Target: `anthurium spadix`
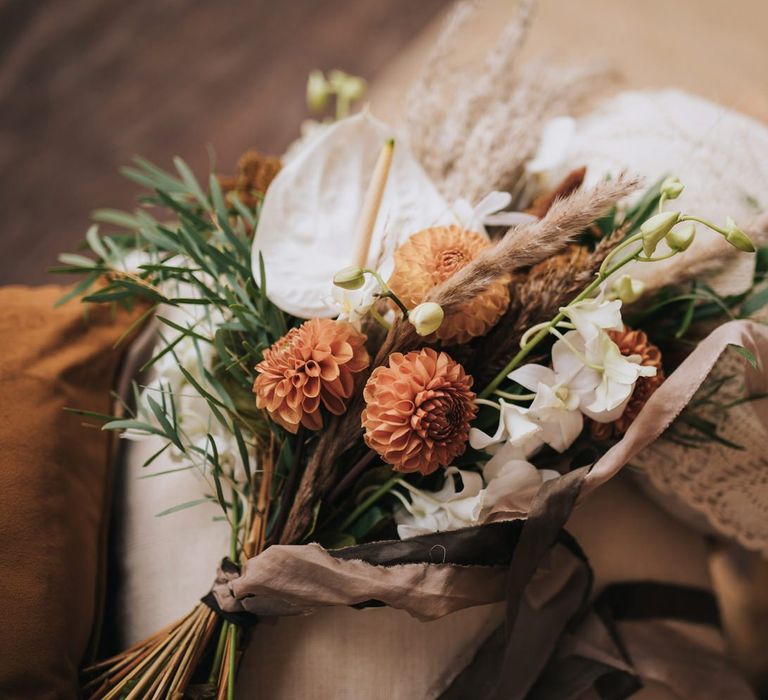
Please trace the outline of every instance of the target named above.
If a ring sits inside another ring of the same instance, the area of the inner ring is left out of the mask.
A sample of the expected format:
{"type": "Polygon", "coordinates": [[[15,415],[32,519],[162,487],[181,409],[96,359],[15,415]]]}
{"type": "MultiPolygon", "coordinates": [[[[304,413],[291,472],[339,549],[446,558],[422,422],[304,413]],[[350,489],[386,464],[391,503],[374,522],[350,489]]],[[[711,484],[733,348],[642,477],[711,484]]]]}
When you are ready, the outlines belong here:
{"type": "Polygon", "coordinates": [[[391,128],[365,111],[333,124],[296,154],[272,182],[263,203],[252,249],[253,274],[258,284],[262,284],[258,257],[263,255],[268,297],[284,311],[301,318],[332,317],[339,311],[327,303],[334,275],[347,265],[360,264],[356,260],[358,223],[366,193],[382,147],[388,139],[395,138],[394,151],[366,262],[368,267],[379,267],[377,263],[412,234],[433,224],[450,209],[403,141],[399,141],[391,128]]]}

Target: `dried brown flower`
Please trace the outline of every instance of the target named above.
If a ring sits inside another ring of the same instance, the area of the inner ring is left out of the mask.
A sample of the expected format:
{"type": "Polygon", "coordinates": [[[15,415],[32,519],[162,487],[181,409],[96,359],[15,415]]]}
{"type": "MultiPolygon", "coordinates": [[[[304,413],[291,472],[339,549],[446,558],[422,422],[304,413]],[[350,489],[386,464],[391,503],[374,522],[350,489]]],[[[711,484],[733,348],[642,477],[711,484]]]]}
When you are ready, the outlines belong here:
{"type": "Polygon", "coordinates": [[[372,374],[364,390],[366,405],[361,417],[366,443],[397,471],[429,474],[441,466],[447,466],[465,450],[471,422],[477,411],[474,401],[475,395],[471,390],[472,378],[446,353],[426,348],[406,354],[395,353],[390,356],[388,367],[379,367],[372,374]]]}
{"type": "Polygon", "coordinates": [[[656,375],[651,377],[639,377],[629,402],[621,416],[611,423],[604,423],[590,422],[590,435],[597,440],[605,440],[623,435],[637,416],[650,397],[663,382],[665,378],[662,365],[662,356],[658,347],[650,343],[645,332],[625,327],[623,331],[608,331],[611,338],[618,346],[623,356],[636,355],[640,356],[640,363],[645,366],[654,366],[657,370],[656,375]]]}
{"type": "Polygon", "coordinates": [[[552,191],[543,193],[535,198],[533,202],[525,212],[541,218],[547,214],[554,202],[570,195],[582,185],[586,172],[586,167],[581,167],[570,172],[552,191]]]}
{"type": "Polygon", "coordinates": [[[340,415],[345,411],[347,401],[353,394],[356,374],[368,368],[370,358],[364,346],[365,338],[351,324],[327,319],[311,319],[288,333],[264,353],[264,358],[256,368],[259,373],[252,388],[257,396],[257,407],[266,409],[274,421],[295,434],[300,424],[311,430],[320,430],[323,426],[321,407],[325,407],[331,414],[340,415]]]}
{"type": "MultiPolygon", "coordinates": [[[[408,308],[412,308],[424,301],[431,290],[449,278],[475,258],[479,252],[492,245],[485,235],[453,226],[427,228],[411,236],[395,253],[395,270],[388,284],[408,308]]],[[[509,304],[509,275],[504,275],[494,280],[474,297],[446,316],[434,337],[448,345],[466,343],[470,338],[482,335],[497,322],[509,304]]]]}
{"type": "Polygon", "coordinates": [[[258,204],[274,178],[281,168],[281,162],[279,158],[262,154],[255,150],[248,150],[240,158],[237,165],[237,174],[233,176],[219,176],[219,183],[223,193],[228,196],[235,192],[241,201],[249,208],[253,208],[258,204]]]}

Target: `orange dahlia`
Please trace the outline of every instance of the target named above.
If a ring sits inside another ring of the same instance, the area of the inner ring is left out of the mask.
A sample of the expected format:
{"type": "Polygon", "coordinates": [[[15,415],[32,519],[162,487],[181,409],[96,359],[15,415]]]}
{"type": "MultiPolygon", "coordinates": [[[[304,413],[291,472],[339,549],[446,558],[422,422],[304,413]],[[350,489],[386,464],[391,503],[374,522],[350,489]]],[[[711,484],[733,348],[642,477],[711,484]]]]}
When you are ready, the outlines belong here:
{"type": "Polygon", "coordinates": [[[329,319],[312,319],[291,330],[264,353],[264,358],[256,367],[258,374],[253,389],[257,397],[257,407],[266,409],[273,420],[290,432],[296,433],[300,424],[311,430],[319,430],[323,425],[321,405],[334,415],[342,414],[354,388],[355,375],[368,367],[370,359],[364,345],[365,337],[350,324],[329,319]]]}
{"type": "Polygon", "coordinates": [[[365,407],[361,416],[367,444],[397,471],[429,474],[441,466],[449,466],[453,460],[464,452],[469,434],[470,424],[476,413],[475,394],[471,391],[472,377],[466,374],[462,366],[445,353],[428,348],[406,354],[394,353],[389,357],[389,366],[381,366],[374,370],[364,389],[365,407]]]}
{"type": "MultiPolygon", "coordinates": [[[[491,245],[489,239],[481,233],[465,230],[455,225],[444,227],[434,227],[423,230],[410,237],[395,253],[395,270],[388,284],[409,310],[424,301],[430,290],[464,267],[484,249],[491,245]]],[[[463,344],[471,338],[485,334],[502,317],[510,302],[509,285],[510,277],[504,276],[497,279],[483,292],[446,317],[434,337],[447,345],[463,344]]]]}

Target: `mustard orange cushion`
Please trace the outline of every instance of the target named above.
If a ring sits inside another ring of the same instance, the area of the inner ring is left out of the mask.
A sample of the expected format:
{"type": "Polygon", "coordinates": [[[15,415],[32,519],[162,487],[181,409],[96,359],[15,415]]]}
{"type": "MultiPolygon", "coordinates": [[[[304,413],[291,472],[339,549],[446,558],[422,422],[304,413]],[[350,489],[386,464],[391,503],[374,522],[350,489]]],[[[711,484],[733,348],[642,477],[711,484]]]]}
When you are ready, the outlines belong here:
{"type": "Polygon", "coordinates": [[[67,291],[58,285],[32,288],[15,286],[0,288],[0,516],[0,618],[3,628],[0,638],[0,698],[77,698],[77,670],[88,650],[100,612],[110,474],[110,435],[100,430],[99,422],[63,411],[66,406],[108,413],[112,412],[111,390],[122,352],[112,346],[129,325],[132,316],[106,307],[86,307],[75,301],[55,310],[54,303],[67,291]]]}

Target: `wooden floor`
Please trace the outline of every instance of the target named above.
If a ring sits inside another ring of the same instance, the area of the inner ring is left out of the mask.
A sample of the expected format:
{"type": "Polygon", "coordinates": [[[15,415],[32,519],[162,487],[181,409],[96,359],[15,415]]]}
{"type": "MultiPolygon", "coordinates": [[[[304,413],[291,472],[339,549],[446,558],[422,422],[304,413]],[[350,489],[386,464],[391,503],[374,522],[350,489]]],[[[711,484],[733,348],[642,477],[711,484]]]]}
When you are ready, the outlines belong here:
{"type": "Polygon", "coordinates": [[[167,165],[173,155],[184,156],[197,172],[206,175],[211,148],[222,171],[229,170],[240,152],[250,146],[279,153],[296,135],[305,113],[303,95],[307,73],[314,68],[341,68],[372,80],[448,4],[447,0],[167,0],[69,0],[0,0],[0,283],[42,283],[53,279],[46,272],[60,251],[71,250],[85,233],[91,210],[101,207],[131,207],[136,190],[116,172],[137,153],[167,165]]]}

